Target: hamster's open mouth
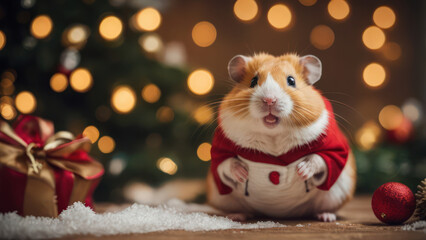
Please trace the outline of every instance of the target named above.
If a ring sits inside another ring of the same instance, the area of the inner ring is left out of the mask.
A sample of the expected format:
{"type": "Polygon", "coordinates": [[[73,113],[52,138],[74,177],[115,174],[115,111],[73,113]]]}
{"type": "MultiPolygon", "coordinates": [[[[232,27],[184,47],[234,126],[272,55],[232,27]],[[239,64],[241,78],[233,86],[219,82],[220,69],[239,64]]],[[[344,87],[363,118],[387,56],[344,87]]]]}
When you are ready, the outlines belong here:
{"type": "Polygon", "coordinates": [[[266,127],[271,128],[273,128],[278,125],[279,121],[279,118],[274,115],[270,113],[268,115],[263,118],[263,121],[266,127]]]}

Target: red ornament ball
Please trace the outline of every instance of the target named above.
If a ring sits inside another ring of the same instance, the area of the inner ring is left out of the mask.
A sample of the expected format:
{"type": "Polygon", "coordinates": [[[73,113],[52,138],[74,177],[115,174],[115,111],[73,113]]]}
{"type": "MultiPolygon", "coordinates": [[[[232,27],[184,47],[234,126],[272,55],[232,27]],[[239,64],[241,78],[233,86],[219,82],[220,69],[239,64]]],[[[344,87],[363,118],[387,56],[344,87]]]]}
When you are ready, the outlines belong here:
{"type": "Polygon", "coordinates": [[[414,211],[416,206],[416,202],[415,197],[411,190],[405,185],[400,183],[394,182],[389,182],[379,187],[374,193],[372,199],[372,208],[375,215],[379,220],[385,223],[390,224],[400,224],[410,218],[414,211]]]}

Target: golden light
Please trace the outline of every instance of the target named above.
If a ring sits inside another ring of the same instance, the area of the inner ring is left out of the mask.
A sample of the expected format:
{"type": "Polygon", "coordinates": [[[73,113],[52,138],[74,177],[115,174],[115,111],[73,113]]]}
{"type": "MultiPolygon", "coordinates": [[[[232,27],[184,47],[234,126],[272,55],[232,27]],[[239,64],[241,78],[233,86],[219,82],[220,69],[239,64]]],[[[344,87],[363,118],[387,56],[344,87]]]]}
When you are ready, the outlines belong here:
{"type": "Polygon", "coordinates": [[[98,147],[101,152],[107,154],[107,153],[111,153],[115,148],[115,143],[114,139],[108,136],[104,136],[100,138],[98,142],[98,147]]]}
{"type": "Polygon", "coordinates": [[[136,15],[136,23],[138,28],[145,31],[153,31],[157,29],[160,26],[161,22],[161,14],[155,9],[151,7],[149,7],[139,11],[136,15]]]}
{"type": "Polygon", "coordinates": [[[169,158],[164,157],[157,160],[157,168],[163,172],[169,174],[169,175],[173,175],[177,172],[178,168],[176,164],[173,160],[169,158]]]}
{"type": "Polygon", "coordinates": [[[22,113],[27,114],[32,113],[36,108],[37,103],[35,98],[33,94],[31,92],[27,91],[22,91],[16,96],[15,101],[15,105],[18,110],[22,113]]]}
{"type": "Polygon", "coordinates": [[[292,18],[292,14],[290,10],[286,5],[282,4],[276,4],[269,9],[267,16],[268,21],[270,25],[277,29],[284,29],[290,25],[292,18]]]}
{"type": "Polygon", "coordinates": [[[197,155],[199,159],[203,161],[207,161],[211,160],[211,155],[210,150],[211,152],[211,147],[212,147],[210,143],[205,142],[201,144],[200,144],[197,150],[197,155]]]}
{"type": "Polygon", "coordinates": [[[202,95],[206,94],[212,90],[214,83],[214,78],[212,74],[207,70],[203,69],[197,69],[190,74],[187,80],[187,83],[189,88],[191,92],[198,95],[202,95]]]}
{"type": "Polygon", "coordinates": [[[366,84],[370,87],[375,88],[380,86],[385,82],[386,78],[386,72],[383,66],[377,63],[371,63],[365,67],[363,73],[363,79],[366,84]]]}
{"type": "Polygon", "coordinates": [[[385,43],[381,50],[382,50],[384,57],[388,59],[389,60],[396,60],[400,58],[402,51],[400,45],[394,42],[389,42],[385,43]]]}
{"type": "Polygon", "coordinates": [[[0,103],[0,112],[3,118],[7,120],[11,120],[11,119],[15,118],[16,114],[16,110],[15,109],[12,105],[5,103],[0,103]]]}
{"type": "Polygon", "coordinates": [[[83,132],[83,136],[84,136],[90,139],[92,143],[95,143],[98,139],[100,134],[98,129],[94,126],[89,126],[85,128],[83,132]]]}
{"type": "Polygon", "coordinates": [[[107,40],[110,41],[114,40],[118,38],[122,32],[123,28],[123,25],[121,20],[115,16],[109,16],[104,18],[101,22],[99,26],[99,32],[102,37],[107,40]]]}
{"type": "Polygon", "coordinates": [[[51,33],[53,26],[53,25],[52,21],[50,17],[46,15],[39,15],[32,21],[31,26],[31,34],[36,38],[41,39],[45,38],[51,33]]]}
{"type": "Polygon", "coordinates": [[[10,95],[14,93],[15,88],[11,79],[7,78],[3,78],[0,82],[0,94],[6,95],[10,95]]]}
{"type": "Polygon", "coordinates": [[[369,150],[375,146],[379,140],[381,134],[381,130],[379,126],[374,122],[372,121],[368,121],[370,122],[365,123],[357,132],[355,137],[357,142],[361,149],[365,150],[369,150]]]}
{"type": "Polygon", "coordinates": [[[207,47],[214,43],[216,39],[217,35],[216,29],[214,25],[209,22],[205,21],[203,21],[198,23],[193,27],[192,32],[192,38],[195,44],[201,47],[207,47]]]}
{"type": "Polygon", "coordinates": [[[386,40],[386,37],[383,31],[379,28],[375,26],[369,26],[363,33],[362,38],[364,45],[368,48],[373,50],[381,48],[384,44],[386,40]]]}
{"type": "Polygon", "coordinates": [[[318,0],[299,0],[300,3],[305,6],[310,6],[314,5],[317,1],[318,0]]]}
{"type": "Polygon", "coordinates": [[[312,29],[310,36],[310,40],[312,44],[313,45],[318,49],[323,50],[327,49],[333,45],[335,37],[333,30],[329,27],[325,25],[319,25],[312,29]]]}
{"type": "Polygon", "coordinates": [[[10,70],[3,72],[1,76],[2,78],[6,78],[10,79],[13,83],[16,79],[16,75],[15,77],[16,72],[14,73],[13,71],[15,70],[10,70]]]}
{"type": "Polygon", "coordinates": [[[385,29],[392,27],[394,25],[396,18],[394,11],[389,7],[387,6],[381,6],[374,11],[373,18],[374,23],[379,27],[385,29]]]}
{"type": "Polygon", "coordinates": [[[348,3],[344,0],[331,0],[329,3],[327,8],[329,13],[331,17],[337,20],[343,20],[349,15],[350,11],[350,7],[348,3]]]}
{"type": "Polygon", "coordinates": [[[401,111],[397,106],[393,105],[387,105],[380,111],[379,116],[379,121],[383,128],[390,130],[396,129],[399,125],[400,126],[403,121],[404,117],[401,111]]]}
{"type": "Polygon", "coordinates": [[[214,113],[212,108],[211,108],[207,106],[201,106],[197,108],[194,113],[194,119],[200,124],[205,124],[210,122],[211,121],[212,121],[214,113]]]}
{"type": "Polygon", "coordinates": [[[147,84],[142,90],[142,97],[146,102],[150,103],[154,103],[158,101],[160,99],[161,95],[161,90],[154,84],[147,84]]]}
{"type": "Polygon", "coordinates": [[[6,44],[6,36],[3,31],[0,30],[0,50],[3,49],[6,44]]]}
{"type": "Polygon", "coordinates": [[[156,115],[157,120],[164,123],[171,122],[174,118],[174,114],[173,110],[170,107],[164,106],[162,107],[161,107],[157,110],[156,115]]]}
{"type": "Polygon", "coordinates": [[[234,13],[238,19],[242,20],[243,21],[249,21],[253,20],[256,16],[258,12],[258,6],[255,0],[237,0],[234,5],[234,13]]]}
{"type": "Polygon", "coordinates": [[[140,46],[147,52],[151,53],[154,52],[158,52],[162,47],[163,46],[162,41],[158,34],[153,34],[155,33],[151,34],[146,34],[140,37],[138,41],[139,41],[140,46]]]}
{"type": "Polygon", "coordinates": [[[61,73],[56,73],[51,77],[50,82],[50,87],[56,92],[63,92],[68,86],[68,81],[67,76],[61,73]]]}
{"type": "Polygon", "coordinates": [[[132,88],[128,86],[124,85],[122,85],[115,88],[112,95],[111,102],[112,108],[118,113],[123,114],[128,113],[135,107],[136,101],[136,95],[132,88]]]}
{"type": "Polygon", "coordinates": [[[82,25],[77,25],[70,28],[67,33],[67,39],[69,43],[74,44],[79,44],[85,42],[88,37],[88,30],[82,25]]]}
{"type": "Polygon", "coordinates": [[[93,79],[91,74],[87,69],[83,68],[76,68],[70,75],[70,84],[73,89],[78,92],[85,92],[89,90],[92,87],[93,83],[93,79]]]}

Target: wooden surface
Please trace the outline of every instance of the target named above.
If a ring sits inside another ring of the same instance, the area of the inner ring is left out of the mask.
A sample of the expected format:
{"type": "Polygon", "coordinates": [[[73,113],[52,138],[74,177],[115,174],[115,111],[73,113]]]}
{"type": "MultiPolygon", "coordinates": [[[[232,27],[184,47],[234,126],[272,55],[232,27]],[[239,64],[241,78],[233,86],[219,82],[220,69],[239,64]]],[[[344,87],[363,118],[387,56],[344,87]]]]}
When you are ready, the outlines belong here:
{"type": "Polygon", "coordinates": [[[356,239],[372,239],[376,240],[383,239],[414,240],[419,239],[426,240],[426,234],[423,230],[417,231],[402,231],[400,226],[390,226],[380,223],[374,215],[371,209],[371,196],[359,196],[343,207],[338,213],[338,220],[333,223],[325,223],[314,220],[277,220],[288,227],[279,228],[254,230],[230,230],[199,232],[173,231],[169,231],[140,234],[121,235],[97,237],[89,236],[73,236],[72,239],[95,239],[109,240],[110,239],[135,239],[176,240],[204,240],[218,239],[222,240],[227,239],[257,239],[277,240],[290,239],[356,239]]]}

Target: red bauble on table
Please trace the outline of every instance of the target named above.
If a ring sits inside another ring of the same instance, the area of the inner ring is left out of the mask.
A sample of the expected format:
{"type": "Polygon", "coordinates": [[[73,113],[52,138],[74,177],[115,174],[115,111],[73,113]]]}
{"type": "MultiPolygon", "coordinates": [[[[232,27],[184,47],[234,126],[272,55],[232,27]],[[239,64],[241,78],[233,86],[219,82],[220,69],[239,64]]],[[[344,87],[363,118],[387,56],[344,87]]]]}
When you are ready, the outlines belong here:
{"type": "Polygon", "coordinates": [[[400,224],[409,219],[415,210],[416,202],[414,195],[410,189],[405,185],[400,183],[394,182],[389,182],[379,187],[374,193],[372,199],[372,208],[375,215],[379,220],[385,223],[390,224],[400,224]]]}

